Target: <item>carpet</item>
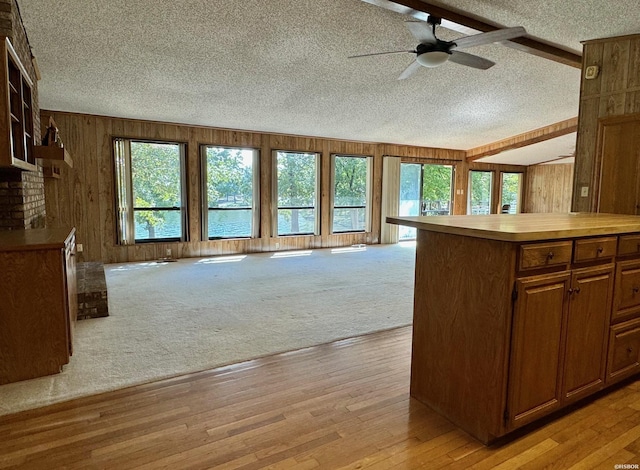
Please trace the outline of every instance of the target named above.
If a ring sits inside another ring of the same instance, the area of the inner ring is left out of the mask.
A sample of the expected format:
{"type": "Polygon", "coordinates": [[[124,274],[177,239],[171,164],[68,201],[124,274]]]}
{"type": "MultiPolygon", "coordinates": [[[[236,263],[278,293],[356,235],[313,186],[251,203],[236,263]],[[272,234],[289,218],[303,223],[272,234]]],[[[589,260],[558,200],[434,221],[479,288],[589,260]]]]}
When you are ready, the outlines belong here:
{"type": "Polygon", "coordinates": [[[105,265],[110,317],[78,321],[76,326],[73,357],[60,374],[0,386],[0,416],[71,399],[274,354],[410,324],[412,320],[415,244],[400,243],[396,245],[376,245],[341,248],[180,259],[175,262],[141,262],[105,265]]]}

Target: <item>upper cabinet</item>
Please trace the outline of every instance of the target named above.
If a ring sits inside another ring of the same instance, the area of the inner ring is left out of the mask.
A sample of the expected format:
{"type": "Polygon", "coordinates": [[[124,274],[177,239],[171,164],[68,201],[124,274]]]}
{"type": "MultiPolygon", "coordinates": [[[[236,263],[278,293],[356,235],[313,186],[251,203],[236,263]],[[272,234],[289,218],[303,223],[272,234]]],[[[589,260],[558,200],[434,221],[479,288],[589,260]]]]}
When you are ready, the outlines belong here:
{"type": "Polygon", "coordinates": [[[33,99],[33,84],[8,38],[5,38],[4,42],[0,43],[1,48],[0,55],[3,59],[3,65],[0,71],[0,92],[4,100],[4,107],[0,97],[0,167],[11,167],[26,170],[36,170],[36,158],[34,152],[33,99]]]}

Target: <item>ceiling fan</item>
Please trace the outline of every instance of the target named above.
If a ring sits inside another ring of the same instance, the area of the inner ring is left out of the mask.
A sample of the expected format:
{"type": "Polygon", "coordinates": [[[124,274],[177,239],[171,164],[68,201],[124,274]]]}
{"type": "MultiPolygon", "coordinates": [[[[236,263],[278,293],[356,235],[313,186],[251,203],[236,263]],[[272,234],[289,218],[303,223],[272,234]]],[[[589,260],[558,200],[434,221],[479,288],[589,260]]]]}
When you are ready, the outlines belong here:
{"type": "Polygon", "coordinates": [[[348,58],[355,58],[407,52],[416,54],[416,58],[401,74],[397,79],[401,80],[410,77],[421,67],[437,67],[448,61],[475,68],[485,70],[496,64],[487,59],[458,50],[511,39],[527,34],[525,28],[521,27],[505,28],[460,38],[453,41],[445,41],[437,38],[435,32],[436,28],[441,22],[441,18],[429,16],[427,22],[417,21],[406,21],[405,23],[411,33],[419,42],[415,50],[392,51],[351,56],[348,58]]]}

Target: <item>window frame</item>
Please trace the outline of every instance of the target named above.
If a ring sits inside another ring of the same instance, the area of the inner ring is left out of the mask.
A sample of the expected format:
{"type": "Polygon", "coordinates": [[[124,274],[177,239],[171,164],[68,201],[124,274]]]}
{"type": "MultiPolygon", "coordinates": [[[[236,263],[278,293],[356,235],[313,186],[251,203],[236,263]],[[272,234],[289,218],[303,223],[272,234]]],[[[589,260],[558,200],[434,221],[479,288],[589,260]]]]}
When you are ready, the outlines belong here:
{"type": "Polygon", "coordinates": [[[321,204],[321,152],[288,150],[281,150],[273,149],[272,155],[272,237],[279,237],[304,236],[316,236],[320,235],[321,204]],[[307,207],[296,206],[280,208],[278,198],[278,156],[280,153],[287,154],[307,154],[315,156],[315,179],[314,202],[314,229],[312,233],[308,232],[300,233],[287,233],[279,234],[278,220],[279,210],[284,209],[310,209],[307,207]]]}
{"type": "Polygon", "coordinates": [[[200,144],[201,200],[201,236],[203,241],[245,239],[252,239],[260,237],[260,149],[251,147],[232,146],[212,144],[200,144]],[[209,210],[247,210],[247,208],[235,208],[219,209],[209,208],[208,200],[207,181],[208,175],[207,152],[207,148],[218,148],[238,150],[247,150],[253,152],[252,163],[252,204],[250,208],[252,212],[251,223],[251,234],[247,237],[210,237],[208,233],[208,228],[209,210]]]}
{"type": "Polygon", "coordinates": [[[373,157],[369,155],[365,155],[343,154],[337,153],[331,155],[331,188],[330,203],[330,233],[335,234],[362,233],[366,233],[371,231],[371,203],[372,187],[373,157]],[[336,198],[336,158],[355,158],[364,159],[366,163],[366,171],[365,206],[336,206],[335,200],[336,198]],[[361,230],[354,230],[334,231],[334,215],[336,209],[354,209],[356,208],[363,208],[365,211],[365,217],[364,228],[361,230]]]}
{"type": "Polygon", "coordinates": [[[152,139],[121,137],[113,137],[112,143],[114,171],[116,228],[116,245],[130,245],[154,243],[181,242],[188,241],[188,200],[186,179],[187,173],[186,163],[187,143],[183,142],[152,139]],[[179,150],[179,157],[180,173],[179,177],[180,189],[180,207],[147,207],[135,208],[134,203],[134,193],[132,165],[131,143],[146,143],[168,145],[176,145],[179,150]],[[136,210],[180,211],[181,233],[179,237],[159,237],[148,239],[135,238],[135,214],[136,210]]]}

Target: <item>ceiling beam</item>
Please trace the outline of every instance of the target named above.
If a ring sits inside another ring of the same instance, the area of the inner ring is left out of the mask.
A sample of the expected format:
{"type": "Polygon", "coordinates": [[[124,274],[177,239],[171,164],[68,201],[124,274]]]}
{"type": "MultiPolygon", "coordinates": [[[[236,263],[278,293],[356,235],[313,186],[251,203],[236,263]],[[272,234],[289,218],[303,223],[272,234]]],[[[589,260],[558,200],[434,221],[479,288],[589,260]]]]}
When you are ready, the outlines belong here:
{"type": "MultiPolygon", "coordinates": [[[[505,27],[485,20],[476,18],[421,0],[361,0],[363,1],[395,12],[412,16],[425,21],[430,14],[456,24],[482,32],[491,31],[505,27]]],[[[582,62],[581,54],[569,51],[528,36],[524,36],[502,42],[505,46],[557,62],[577,68],[581,68],[582,62]]],[[[452,28],[443,22],[442,26],[458,30],[456,27],[452,28]]],[[[459,31],[469,35],[468,31],[459,31]]]]}
{"type": "Polygon", "coordinates": [[[466,161],[471,162],[489,156],[498,154],[505,151],[520,148],[562,136],[575,132],[577,132],[578,118],[574,117],[563,121],[530,131],[505,139],[482,146],[471,149],[467,151],[466,161]]]}

